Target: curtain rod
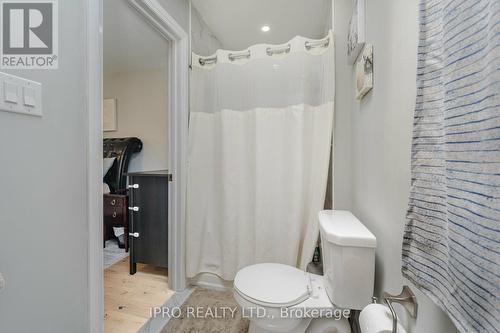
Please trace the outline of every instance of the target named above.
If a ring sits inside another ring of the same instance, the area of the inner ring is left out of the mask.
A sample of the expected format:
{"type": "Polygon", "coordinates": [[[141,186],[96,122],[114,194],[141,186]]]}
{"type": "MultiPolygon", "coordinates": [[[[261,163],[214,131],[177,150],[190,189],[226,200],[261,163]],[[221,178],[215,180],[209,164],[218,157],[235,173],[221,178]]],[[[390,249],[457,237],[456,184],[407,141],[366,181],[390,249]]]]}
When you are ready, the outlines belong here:
{"type": "Polygon", "coordinates": [[[251,54],[251,52],[249,49],[248,51],[241,53],[231,53],[228,55],[228,59],[231,61],[232,61],[243,58],[250,58],[251,54]]]}
{"type": "Polygon", "coordinates": [[[266,54],[269,56],[273,56],[271,55],[278,54],[289,53],[291,49],[291,45],[289,44],[288,44],[284,47],[280,47],[274,48],[268,47],[266,50],[266,54]]]}
{"type": "MultiPolygon", "coordinates": [[[[313,48],[324,47],[328,47],[330,42],[330,37],[326,37],[325,39],[309,42],[311,41],[307,41],[303,44],[308,51],[313,48]]],[[[277,54],[289,53],[291,50],[291,44],[287,44],[286,46],[280,46],[273,48],[269,46],[266,50],[266,55],[271,56],[277,54]]],[[[250,50],[242,53],[229,53],[227,58],[231,61],[234,61],[238,59],[245,58],[250,58],[251,54],[250,50]]],[[[204,58],[200,57],[199,60],[199,64],[203,66],[209,64],[216,64],[218,59],[216,54],[215,56],[211,57],[204,58]]]]}
{"type": "Polygon", "coordinates": [[[310,42],[308,41],[305,42],[305,48],[308,50],[319,47],[328,47],[330,42],[330,38],[328,36],[327,38],[317,41],[310,42]]]}

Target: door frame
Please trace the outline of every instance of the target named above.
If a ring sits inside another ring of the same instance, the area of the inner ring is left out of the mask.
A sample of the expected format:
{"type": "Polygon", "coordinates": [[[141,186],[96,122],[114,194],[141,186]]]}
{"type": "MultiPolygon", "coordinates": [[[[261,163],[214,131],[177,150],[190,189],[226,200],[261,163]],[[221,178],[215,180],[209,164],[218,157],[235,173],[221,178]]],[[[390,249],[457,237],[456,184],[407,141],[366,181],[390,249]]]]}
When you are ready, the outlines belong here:
{"type": "MultiPolygon", "coordinates": [[[[187,286],[185,267],[185,216],[188,116],[189,44],[189,35],[157,0],[128,0],[131,6],[169,42],[168,61],[169,127],[169,169],[173,179],[169,185],[169,196],[168,209],[169,213],[168,242],[169,287],[176,291],[183,291],[187,286]]],[[[103,288],[103,272],[102,225],[103,221],[102,188],[102,140],[103,56],[103,0],[88,0],[86,7],[86,41],[87,49],[86,74],[87,115],[86,124],[88,136],[86,140],[87,164],[86,182],[87,186],[88,253],[89,321],[89,332],[94,333],[101,333],[103,329],[103,313],[104,309],[103,288]]]]}

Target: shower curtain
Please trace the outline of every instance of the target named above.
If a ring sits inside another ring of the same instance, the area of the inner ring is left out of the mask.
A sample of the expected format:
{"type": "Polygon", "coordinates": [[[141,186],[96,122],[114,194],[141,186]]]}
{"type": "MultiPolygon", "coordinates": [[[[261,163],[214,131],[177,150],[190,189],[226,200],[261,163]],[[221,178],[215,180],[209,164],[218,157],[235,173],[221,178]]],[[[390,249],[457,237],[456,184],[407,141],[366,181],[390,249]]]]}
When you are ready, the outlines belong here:
{"type": "Polygon", "coordinates": [[[323,207],[327,182],[333,122],[334,69],[333,41],[331,31],[325,39],[313,41],[298,36],[282,46],[257,44],[242,52],[218,51],[214,56],[205,58],[194,55],[191,82],[191,109],[190,118],[187,214],[187,276],[193,277],[202,272],[212,273],[231,281],[239,269],[248,265],[264,262],[282,263],[304,268],[311,259],[318,236],[317,214],[323,207]]]}

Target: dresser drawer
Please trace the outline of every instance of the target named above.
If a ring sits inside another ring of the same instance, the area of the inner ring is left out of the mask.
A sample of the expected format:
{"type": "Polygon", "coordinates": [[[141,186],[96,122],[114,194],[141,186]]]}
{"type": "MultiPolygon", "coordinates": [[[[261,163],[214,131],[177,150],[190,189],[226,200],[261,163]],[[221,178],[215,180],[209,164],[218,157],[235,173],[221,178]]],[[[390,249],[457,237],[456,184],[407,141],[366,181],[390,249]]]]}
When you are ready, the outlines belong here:
{"type": "Polygon", "coordinates": [[[167,172],[163,173],[145,172],[147,173],[129,175],[129,184],[136,184],[140,186],[131,190],[130,206],[137,207],[140,209],[129,214],[131,221],[130,232],[137,235],[129,239],[131,243],[131,253],[130,257],[132,275],[136,270],[136,263],[141,263],[153,265],[161,267],[168,267],[168,190],[169,176],[167,172]]]}
{"type": "Polygon", "coordinates": [[[124,217],[125,212],[121,209],[108,209],[104,211],[104,217],[105,223],[118,224],[123,224],[123,223],[125,216],[124,217]]]}
{"type": "Polygon", "coordinates": [[[104,200],[103,204],[105,208],[108,207],[125,207],[126,203],[126,196],[114,195],[104,195],[104,200]]]}
{"type": "Polygon", "coordinates": [[[104,215],[104,220],[105,224],[115,225],[124,225],[128,223],[128,197],[123,195],[104,195],[103,209],[104,215]]]}
{"type": "MultiPolygon", "coordinates": [[[[110,238],[115,238],[112,227],[123,227],[125,235],[128,235],[128,219],[129,215],[128,208],[128,195],[105,194],[103,197],[103,218],[105,241],[110,238]]],[[[124,242],[124,246],[126,251],[128,251],[128,237],[125,237],[124,242]]]]}

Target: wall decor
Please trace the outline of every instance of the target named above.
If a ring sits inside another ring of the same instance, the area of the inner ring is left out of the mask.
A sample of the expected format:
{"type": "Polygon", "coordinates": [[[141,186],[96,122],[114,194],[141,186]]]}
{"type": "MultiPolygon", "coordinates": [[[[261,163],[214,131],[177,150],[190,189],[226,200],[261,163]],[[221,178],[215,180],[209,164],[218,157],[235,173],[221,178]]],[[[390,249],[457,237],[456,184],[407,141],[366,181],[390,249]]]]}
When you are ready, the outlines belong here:
{"type": "Polygon", "coordinates": [[[348,37],[347,41],[348,45],[348,64],[353,65],[357,58],[365,43],[365,0],[353,0],[353,13],[350,20],[348,37]]]}
{"type": "Polygon", "coordinates": [[[105,132],[112,131],[116,131],[118,130],[117,125],[117,111],[116,107],[117,103],[115,98],[110,98],[112,99],[104,99],[103,104],[103,131],[105,132]]]}
{"type": "Polygon", "coordinates": [[[356,63],[356,99],[361,100],[373,87],[373,44],[365,44],[365,45],[356,63]]]}

